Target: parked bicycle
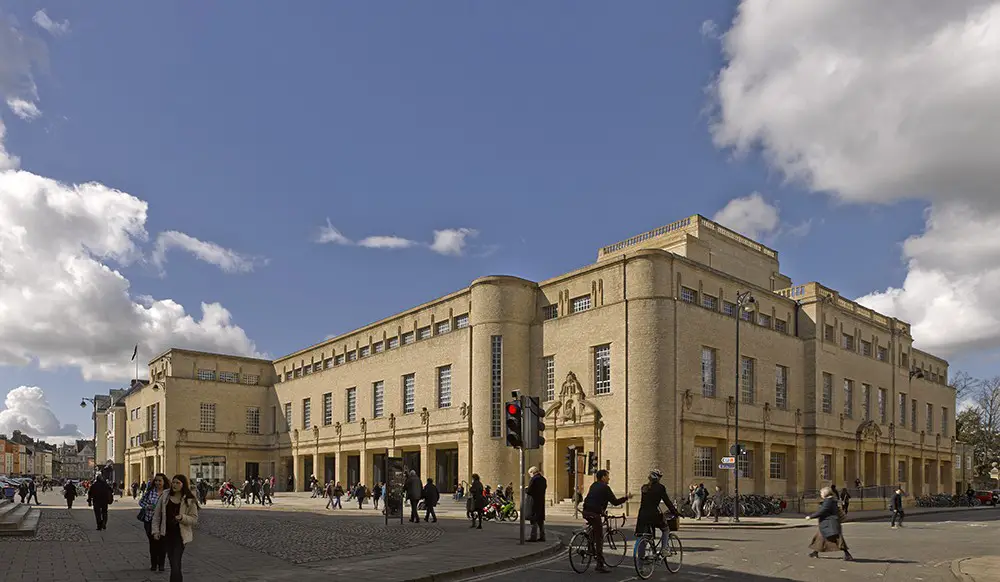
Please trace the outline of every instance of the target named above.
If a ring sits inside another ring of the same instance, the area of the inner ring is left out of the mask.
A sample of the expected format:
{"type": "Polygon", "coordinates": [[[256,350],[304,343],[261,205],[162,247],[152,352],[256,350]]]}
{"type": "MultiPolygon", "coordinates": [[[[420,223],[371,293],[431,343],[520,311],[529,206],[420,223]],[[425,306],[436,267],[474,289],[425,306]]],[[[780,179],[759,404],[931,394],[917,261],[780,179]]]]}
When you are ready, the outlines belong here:
{"type": "Polygon", "coordinates": [[[665,516],[668,527],[668,537],[664,548],[656,537],[657,528],[652,528],[651,533],[642,534],[636,539],[633,552],[634,564],[638,577],[645,580],[651,577],[655,569],[656,564],[662,561],[669,572],[676,573],[680,570],[683,558],[683,548],[679,537],[674,533],[678,528],[678,516],[665,516]]]}
{"type": "MultiPolygon", "coordinates": [[[[615,523],[621,520],[621,528],[625,525],[626,519],[625,515],[617,516],[611,516],[606,513],[602,515],[604,534],[604,543],[603,552],[606,565],[611,568],[616,567],[623,562],[628,548],[626,537],[615,523]]],[[[581,574],[587,571],[591,562],[596,556],[596,550],[592,542],[592,528],[589,524],[586,528],[575,533],[569,544],[569,559],[571,567],[574,571],[581,574]]]]}

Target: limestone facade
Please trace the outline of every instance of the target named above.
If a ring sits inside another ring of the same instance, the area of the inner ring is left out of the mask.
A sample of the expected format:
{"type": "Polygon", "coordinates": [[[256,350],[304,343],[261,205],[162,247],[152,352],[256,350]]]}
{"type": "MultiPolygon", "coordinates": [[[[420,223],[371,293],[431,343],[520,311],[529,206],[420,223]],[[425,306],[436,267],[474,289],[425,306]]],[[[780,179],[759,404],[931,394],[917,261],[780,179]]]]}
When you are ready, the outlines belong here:
{"type": "Polygon", "coordinates": [[[916,494],[955,490],[955,393],[947,384],[947,361],[913,348],[909,324],[871,311],[818,283],[795,285],[779,271],[778,253],[698,215],[600,249],[596,263],[540,283],[504,276],[479,278],[463,290],[270,362],[173,348],[150,362],[150,383],[135,387],[125,398],[129,445],[125,452],[126,481],[158,471],[241,480],[249,473],[275,474],[282,490],[291,478],[300,491],[309,475],[346,484],[381,482],[383,456],[398,456],[424,477],[434,477],[445,492],[477,472],[487,484],[518,482],[518,456],[504,442],[502,406],[513,390],[542,397],[547,412],[545,446],[527,457],[547,474],[552,502],[566,498],[589,477],[570,478],[567,461],[584,468],[585,452],[596,452],[600,468],[610,468],[615,491],[637,492],[651,468],[661,468],[671,492],[696,482],[733,490],[734,472],[717,468],[735,440],[738,387],[740,440],[750,452],[739,461],[740,491],[796,496],[830,482],[899,485],[916,494]],[[736,308],[736,294],[748,290],[753,296],[752,312],[736,308]],[[738,325],[741,358],[735,357],[738,325]]]}

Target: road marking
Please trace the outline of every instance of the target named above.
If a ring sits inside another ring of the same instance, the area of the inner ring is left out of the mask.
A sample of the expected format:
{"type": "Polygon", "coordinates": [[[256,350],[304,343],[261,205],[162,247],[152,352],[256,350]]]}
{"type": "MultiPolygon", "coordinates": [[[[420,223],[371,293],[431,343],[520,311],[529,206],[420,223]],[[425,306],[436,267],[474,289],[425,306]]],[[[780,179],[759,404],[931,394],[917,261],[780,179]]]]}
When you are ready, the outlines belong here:
{"type": "MultiPolygon", "coordinates": [[[[534,562],[511,567],[493,572],[485,573],[481,575],[462,579],[465,582],[474,582],[482,580],[486,580],[519,571],[527,570],[552,563],[561,559],[566,559],[566,552],[561,551],[548,558],[534,562]]],[[[562,570],[554,572],[563,572],[562,570]]]]}

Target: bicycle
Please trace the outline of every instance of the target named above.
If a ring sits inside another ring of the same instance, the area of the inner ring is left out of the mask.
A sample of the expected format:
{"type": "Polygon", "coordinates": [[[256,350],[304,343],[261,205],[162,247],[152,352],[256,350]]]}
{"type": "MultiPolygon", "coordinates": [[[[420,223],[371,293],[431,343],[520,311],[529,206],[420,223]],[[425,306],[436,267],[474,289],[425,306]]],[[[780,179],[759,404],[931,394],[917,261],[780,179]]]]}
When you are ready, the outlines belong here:
{"type": "MultiPolygon", "coordinates": [[[[606,513],[602,515],[604,533],[604,559],[607,566],[613,568],[621,564],[627,552],[627,543],[625,535],[611,522],[620,520],[623,527],[626,522],[626,516],[611,516],[606,513]]],[[[592,544],[592,528],[589,524],[586,528],[575,533],[569,544],[569,559],[571,567],[577,573],[584,573],[589,567],[591,561],[596,555],[596,550],[592,544]]]]}
{"type": "Polygon", "coordinates": [[[677,528],[677,516],[667,516],[668,532],[666,548],[661,548],[656,538],[657,528],[651,528],[651,533],[643,533],[636,539],[633,553],[635,569],[638,577],[645,580],[651,577],[655,569],[656,563],[662,560],[668,571],[675,574],[680,570],[683,559],[683,549],[680,539],[674,532],[677,528]],[[672,562],[676,557],[676,563],[672,562]]]}
{"type": "Polygon", "coordinates": [[[223,505],[226,506],[227,505],[236,508],[242,507],[243,503],[243,499],[238,495],[234,493],[228,493],[223,500],[223,505]]]}

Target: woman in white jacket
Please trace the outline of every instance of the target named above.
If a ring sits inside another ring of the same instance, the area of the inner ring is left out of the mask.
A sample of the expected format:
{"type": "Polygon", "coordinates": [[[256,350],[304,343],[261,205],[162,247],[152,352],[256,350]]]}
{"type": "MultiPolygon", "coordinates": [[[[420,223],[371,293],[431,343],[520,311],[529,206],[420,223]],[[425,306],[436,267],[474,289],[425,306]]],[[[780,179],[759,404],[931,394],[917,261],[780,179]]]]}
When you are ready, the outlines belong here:
{"type": "Polygon", "coordinates": [[[198,523],[198,505],[196,497],[190,489],[188,480],[184,475],[178,474],[173,477],[169,495],[161,495],[155,505],[151,530],[155,539],[164,539],[167,556],[171,567],[170,582],[182,582],[182,557],[185,545],[193,541],[193,529],[198,523]]]}

